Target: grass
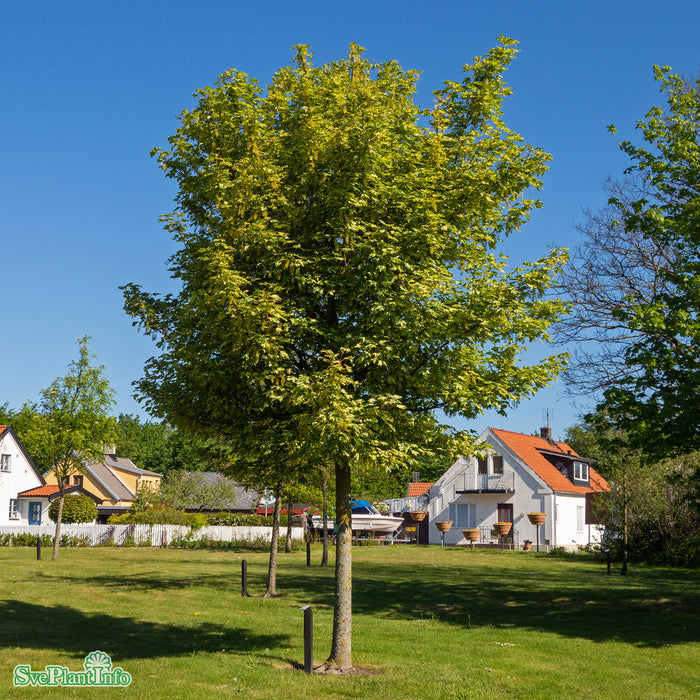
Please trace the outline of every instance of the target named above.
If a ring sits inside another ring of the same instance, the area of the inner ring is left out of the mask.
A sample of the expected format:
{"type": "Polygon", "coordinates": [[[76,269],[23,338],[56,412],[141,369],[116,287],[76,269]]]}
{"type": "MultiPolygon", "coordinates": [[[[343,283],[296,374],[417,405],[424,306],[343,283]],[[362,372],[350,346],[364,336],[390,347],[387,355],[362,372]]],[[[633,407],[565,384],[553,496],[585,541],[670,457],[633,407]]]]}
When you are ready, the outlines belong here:
{"type": "Polygon", "coordinates": [[[353,660],[368,673],[345,677],[310,676],[303,673],[303,614],[298,607],[309,603],[314,609],[314,663],[323,663],[330,649],[333,596],[333,569],[319,569],[320,549],[313,552],[314,567],[306,568],[305,551],[279,555],[278,599],[241,598],[240,560],[248,560],[249,592],[263,593],[268,555],[263,550],[243,552],[143,549],[62,549],[58,562],[38,561],[32,548],[0,548],[3,583],[0,595],[0,698],[95,698],[94,688],[12,688],[12,675],[15,664],[30,664],[34,672],[54,663],[78,672],[87,653],[100,649],[134,678],[129,689],[100,689],[100,697],[177,698],[380,698],[423,699],[558,698],[672,699],[700,698],[700,591],[698,571],[632,568],[629,577],[606,576],[605,566],[586,557],[555,558],[545,555],[430,547],[396,546],[354,548],[354,613],[353,660]]]}

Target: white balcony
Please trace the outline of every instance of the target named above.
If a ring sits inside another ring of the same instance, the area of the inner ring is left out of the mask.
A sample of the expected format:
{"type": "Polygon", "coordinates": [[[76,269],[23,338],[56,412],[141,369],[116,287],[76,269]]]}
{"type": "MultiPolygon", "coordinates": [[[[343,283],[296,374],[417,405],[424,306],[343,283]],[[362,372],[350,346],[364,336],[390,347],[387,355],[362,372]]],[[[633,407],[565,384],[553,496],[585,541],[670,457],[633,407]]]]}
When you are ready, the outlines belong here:
{"type": "Polygon", "coordinates": [[[476,467],[470,467],[463,472],[461,482],[457,484],[456,493],[467,493],[471,494],[486,493],[515,493],[515,486],[514,471],[505,469],[503,474],[493,474],[477,473],[476,467]]]}

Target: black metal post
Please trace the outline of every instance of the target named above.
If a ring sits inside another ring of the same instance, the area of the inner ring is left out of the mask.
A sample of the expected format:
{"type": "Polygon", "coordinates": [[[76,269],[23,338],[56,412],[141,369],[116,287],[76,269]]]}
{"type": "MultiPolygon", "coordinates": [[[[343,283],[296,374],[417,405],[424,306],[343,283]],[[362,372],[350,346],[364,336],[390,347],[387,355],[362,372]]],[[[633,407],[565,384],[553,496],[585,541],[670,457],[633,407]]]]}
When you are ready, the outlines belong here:
{"type": "Polygon", "coordinates": [[[244,558],[241,563],[242,590],[242,597],[249,597],[247,589],[247,562],[244,558]]]}
{"type": "Polygon", "coordinates": [[[605,549],[607,550],[604,550],[606,554],[607,570],[607,574],[611,576],[611,566],[610,549],[605,549]]]}
{"type": "Polygon", "coordinates": [[[300,608],[304,613],[304,672],[308,674],[313,673],[313,613],[311,606],[307,605],[300,608]]]}
{"type": "Polygon", "coordinates": [[[37,560],[41,560],[41,556],[42,538],[40,533],[37,538],[37,550],[36,554],[37,560]]]}
{"type": "Polygon", "coordinates": [[[540,550],[540,526],[539,524],[536,526],[537,530],[537,552],[541,551],[540,550]]]}
{"type": "Polygon", "coordinates": [[[311,543],[310,538],[308,538],[306,544],[306,566],[309,567],[311,566],[311,543]]]}

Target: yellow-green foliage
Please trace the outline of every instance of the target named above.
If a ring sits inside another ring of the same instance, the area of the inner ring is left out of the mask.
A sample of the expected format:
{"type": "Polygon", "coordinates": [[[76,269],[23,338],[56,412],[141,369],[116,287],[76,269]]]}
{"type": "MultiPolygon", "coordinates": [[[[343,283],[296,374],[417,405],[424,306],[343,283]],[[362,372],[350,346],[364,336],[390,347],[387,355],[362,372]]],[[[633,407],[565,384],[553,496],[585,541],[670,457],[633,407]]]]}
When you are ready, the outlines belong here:
{"type": "Polygon", "coordinates": [[[116,516],[112,516],[108,519],[109,524],[163,524],[186,525],[194,529],[198,529],[208,524],[206,515],[199,513],[190,513],[165,506],[164,508],[154,508],[133,513],[131,512],[116,516]]]}
{"type": "MultiPolygon", "coordinates": [[[[94,521],[97,517],[97,509],[95,503],[90,497],[83,495],[67,495],[64,499],[64,505],[62,515],[62,523],[89,523],[94,521]]],[[[59,499],[55,499],[50,505],[48,514],[52,521],[56,523],[59,505],[59,499]]]]}

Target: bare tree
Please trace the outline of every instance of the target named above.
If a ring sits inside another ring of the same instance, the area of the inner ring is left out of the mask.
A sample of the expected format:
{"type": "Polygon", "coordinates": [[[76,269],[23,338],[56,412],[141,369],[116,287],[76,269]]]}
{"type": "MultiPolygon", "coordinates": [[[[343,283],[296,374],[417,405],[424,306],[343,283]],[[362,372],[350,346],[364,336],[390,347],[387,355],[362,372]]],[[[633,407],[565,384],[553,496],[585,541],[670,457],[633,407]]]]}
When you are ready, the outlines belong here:
{"type": "Polygon", "coordinates": [[[662,292],[672,292],[672,286],[663,273],[674,269],[677,252],[668,242],[661,242],[642,232],[625,229],[624,214],[631,214],[635,203],[652,196],[640,179],[630,179],[622,181],[608,180],[606,190],[610,197],[608,205],[599,212],[586,212],[586,220],[576,228],[583,234],[583,241],[572,251],[570,261],[561,275],[554,293],[568,298],[572,305],[570,314],[564,317],[555,330],[555,340],[571,347],[571,360],[565,375],[566,381],[576,393],[598,394],[607,387],[640,372],[642,368],[629,363],[627,350],[647,333],[636,330],[631,320],[636,308],[650,305],[662,292]]]}

